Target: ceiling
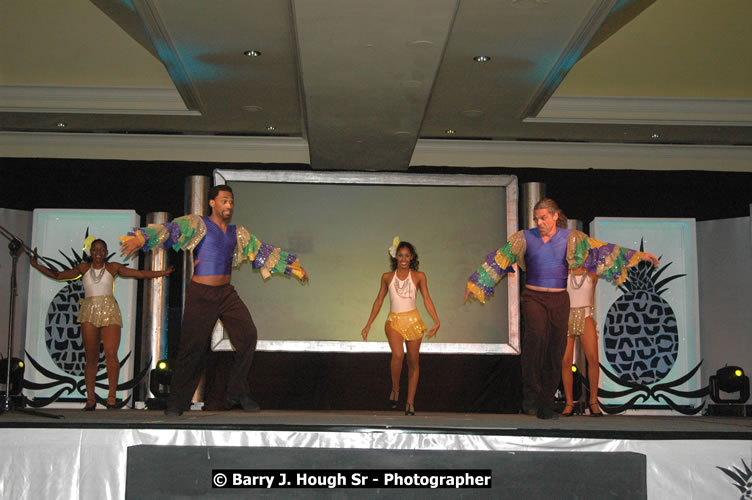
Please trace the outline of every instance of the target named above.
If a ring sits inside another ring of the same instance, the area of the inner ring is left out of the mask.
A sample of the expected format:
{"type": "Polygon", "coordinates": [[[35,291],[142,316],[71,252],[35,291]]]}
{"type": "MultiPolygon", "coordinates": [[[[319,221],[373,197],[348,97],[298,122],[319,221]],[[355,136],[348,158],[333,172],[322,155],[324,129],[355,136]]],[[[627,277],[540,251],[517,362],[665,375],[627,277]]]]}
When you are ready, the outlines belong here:
{"type": "Polygon", "coordinates": [[[0,134],[89,134],[109,138],[130,134],[160,138],[177,135],[245,138],[251,141],[291,138],[304,145],[311,168],[326,170],[407,170],[418,144],[433,141],[491,144],[498,142],[704,145],[746,147],[752,145],[752,66],[748,57],[752,39],[747,23],[751,9],[747,0],[631,0],[214,0],[35,0],[2,0],[0,10],[0,134]]]}

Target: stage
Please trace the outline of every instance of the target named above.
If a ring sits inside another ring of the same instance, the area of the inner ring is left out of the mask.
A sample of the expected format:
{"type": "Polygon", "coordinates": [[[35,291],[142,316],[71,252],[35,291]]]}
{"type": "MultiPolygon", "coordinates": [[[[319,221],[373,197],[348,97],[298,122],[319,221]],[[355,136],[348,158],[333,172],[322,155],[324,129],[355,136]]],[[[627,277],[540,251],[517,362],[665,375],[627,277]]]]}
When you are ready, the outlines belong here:
{"type": "Polygon", "coordinates": [[[738,498],[752,459],[752,418],[740,417],[654,415],[578,416],[546,421],[524,415],[509,414],[420,412],[411,418],[398,411],[287,411],[263,410],[257,413],[192,411],[171,419],[154,410],[127,410],[83,412],[79,409],[44,409],[48,413],[64,417],[57,420],[15,412],[0,414],[0,439],[5,457],[0,470],[0,483],[6,498],[182,498],[190,496],[221,498],[236,496],[300,498],[401,497],[412,494],[452,498],[738,498]],[[212,486],[217,471],[242,471],[247,482],[272,471],[283,477],[300,478],[301,483],[212,486]],[[431,487],[430,478],[468,473],[489,476],[489,485],[431,487]],[[393,471],[408,475],[408,483],[385,484],[393,471]],[[372,477],[372,483],[351,483],[356,475],[372,477]],[[345,481],[329,487],[314,478],[345,481]]]}

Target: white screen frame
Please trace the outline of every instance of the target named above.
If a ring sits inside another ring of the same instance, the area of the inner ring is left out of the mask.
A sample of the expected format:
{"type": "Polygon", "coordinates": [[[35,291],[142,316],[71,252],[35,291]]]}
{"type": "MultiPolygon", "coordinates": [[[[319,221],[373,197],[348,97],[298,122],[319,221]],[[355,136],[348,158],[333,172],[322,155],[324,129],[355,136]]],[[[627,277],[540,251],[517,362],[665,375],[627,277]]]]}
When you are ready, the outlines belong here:
{"type": "MultiPolygon", "coordinates": [[[[231,182],[286,183],[437,186],[496,186],[505,190],[507,236],[518,231],[518,184],[516,176],[506,175],[420,174],[381,172],[331,172],[230,170],[216,169],[213,178],[215,185],[231,182]]],[[[420,350],[425,353],[503,354],[520,355],[519,273],[510,273],[505,280],[507,288],[508,342],[494,343],[423,343],[420,350]]],[[[257,350],[270,351],[370,352],[390,352],[388,342],[338,341],[281,341],[258,340],[257,350]]],[[[212,338],[212,349],[216,351],[233,349],[221,328],[216,328],[212,338]]],[[[478,217],[469,210],[468,217],[478,217]]],[[[479,263],[484,256],[478,255],[479,263]]],[[[484,314],[480,309],[477,314],[484,314]]]]}

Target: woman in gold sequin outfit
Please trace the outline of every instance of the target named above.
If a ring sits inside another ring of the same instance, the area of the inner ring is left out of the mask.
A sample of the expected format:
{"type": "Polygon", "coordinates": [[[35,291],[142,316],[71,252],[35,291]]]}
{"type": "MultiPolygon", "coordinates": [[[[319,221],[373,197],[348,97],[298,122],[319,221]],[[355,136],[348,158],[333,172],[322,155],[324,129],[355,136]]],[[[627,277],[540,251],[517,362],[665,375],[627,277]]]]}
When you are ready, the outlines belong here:
{"type": "MultiPolygon", "coordinates": [[[[589,401],[589,411],[591,416],[602,416],[597,399],[600,372],[597,330],[594,318],[594,303],[595,289],[599,278],[597,274],[587,273],[583,267],[569,269],[567,280],[567,291],[570,301],[570,311],[568,323],[567,343],[566,348],[562,361],[562,383],[566,399],[566,405],[561,414],[565,417],[572,416],[574,411],[573,384],[574,375],[572,371],[575,341],[579,339],[586,357],[590,396],[589,401]]],[[[569,220],[559,208],[558,213],[557,227],[567,228],[569,220]]]]}
{"type": "Polygon", "coordinates": [[[600,374],[597,331],[593,313],[594,294],[598,279],[597,275],[588,273],[582,268],[570,269],[567,282],[567,291],[570,297],[570,310],[566,350],[562,360],[562,383],[566,398],[566,404],[561,416],[572,416],[574,411],[573,388],[573,375],[572,368],[575,342],[579,337],[587,362],[587,370],[589,385],[589,412],[591,416],[602,416],[597,399],[600,374]]]}
{"type": "Polygon", "coordinates": [[[54,280],[71,280],[82,277],[86,297],[80,302],[78,321],[81,325],[81,332],[85,353],[85,366],[84,373],[87,401],[84,411],[94,411],[96,404],[95,389],[100,340],[103,342],[109,390],[105,406],[109,409],[117,409],[116,394],[119,372],[119,362],[117,354],[120,341],[122,321],[119,307],[113,295],[114,277],[119,276],[140,279],[163,277],[174,271],[172,267],[164,271],[144,271],[131,269],[119,263],[106,262],[108,252],[106,243],[100,239],[92,241],[90,262],[83,262],[70,269],[56,271],[38,264],[36,249],[31,259],[31,266],[54,280]]]}
{"type": "Polygon", "coordinates": [[[393,410],[398,404],[401,372],[405,355],[403,348],[403,341],[406,345],[408,370],[408,390],[405,415],[415,415],[414,402],[419,376],[419,350],[424,334],[430,338],[436,334],[440,325],[438,316],[428,290],[426,275],[418,270],[418,256],[412,244],[396,239],[390,250],[392,272],[383,273],[380,282],[380,288],[369,318],[362,332],[363,339],[367,340],[369,330],[379,312],[386,294],[390,294],[390,312],[385,325],[385,330],[392,354],[390,366],[391,370],[392,389],[388,402],[393,410]],[[416,298],[418,290],[422,293],[426,309],[434,321],[434,326],[429,329],[422,320],[416,308],[416,298]]]}

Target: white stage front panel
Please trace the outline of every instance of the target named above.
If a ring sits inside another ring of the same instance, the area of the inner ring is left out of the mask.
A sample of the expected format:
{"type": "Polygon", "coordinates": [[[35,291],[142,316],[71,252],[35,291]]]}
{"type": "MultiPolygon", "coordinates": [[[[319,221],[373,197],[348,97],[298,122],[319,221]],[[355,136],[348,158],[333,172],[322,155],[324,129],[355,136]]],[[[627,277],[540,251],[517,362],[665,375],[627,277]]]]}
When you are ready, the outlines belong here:
{"type": "MultiPolygon", "coordinates": [[[[5,454],[14,458],[0,462],[0,481],[5,498],[43,498],[126,499],[127,447],[139,445],[174,446],[218,446],[296,448],[433,450],[535,452],[632,452],[644,454],[647,459],[647,490],[649,499],[679,499],[740,498],[739,483],[723,471],[748,471],[752,457],[752,443],[748,440],[642,440],[515,436],[494,436],[459,433],[409,432],[399,429],[352,432],[253,431],[148,429],[0,429],[0,438],[5,454]]],[[[224,497],[246,498],[254,492],[246,489],[222,491],[224,497]]],[[[211,482],[211,469],[206,474],[189,480],[211,482]]],[[[263,469],[265,464],[249,464],[248,469],[263,469]]],[[[503,484],[505,477],[493,477],[494,484],[503,484]]],[[[364,495],[375,495],[375,490],[358,490],[364,495]]],[[[321,489],[321,495],[337,492],[321,489]]],[[[417,495],[427,490],[415,490],[417,495]]]]}
{"type": "Polygon", "coordinates": [[[595,306],[599,333],[600,363],[612,373],[637,386],[613,382],[605,373],[601,375],[601,389],[626,393],[620,397],[600,399],[605,404],[631,404],[645,406],[664,406],[669,403],[681,406],[697,407],[702,403],[702,398],[681,396],[704,386],[699,370],[683,383],[676,382],[690,374],[701,361],[700,346],[696,235],[694,219],[660,219],[600,218],[594,220],[591,227],[591,236],[599,240],[638,250],[642,244],[645,251],[657,255],[661,260],[659,267],[648,273],[649,265],[643,264],[644,270],[630,269],[628,281],[620,289],[601,279],[596,291],[595,306]]]}

